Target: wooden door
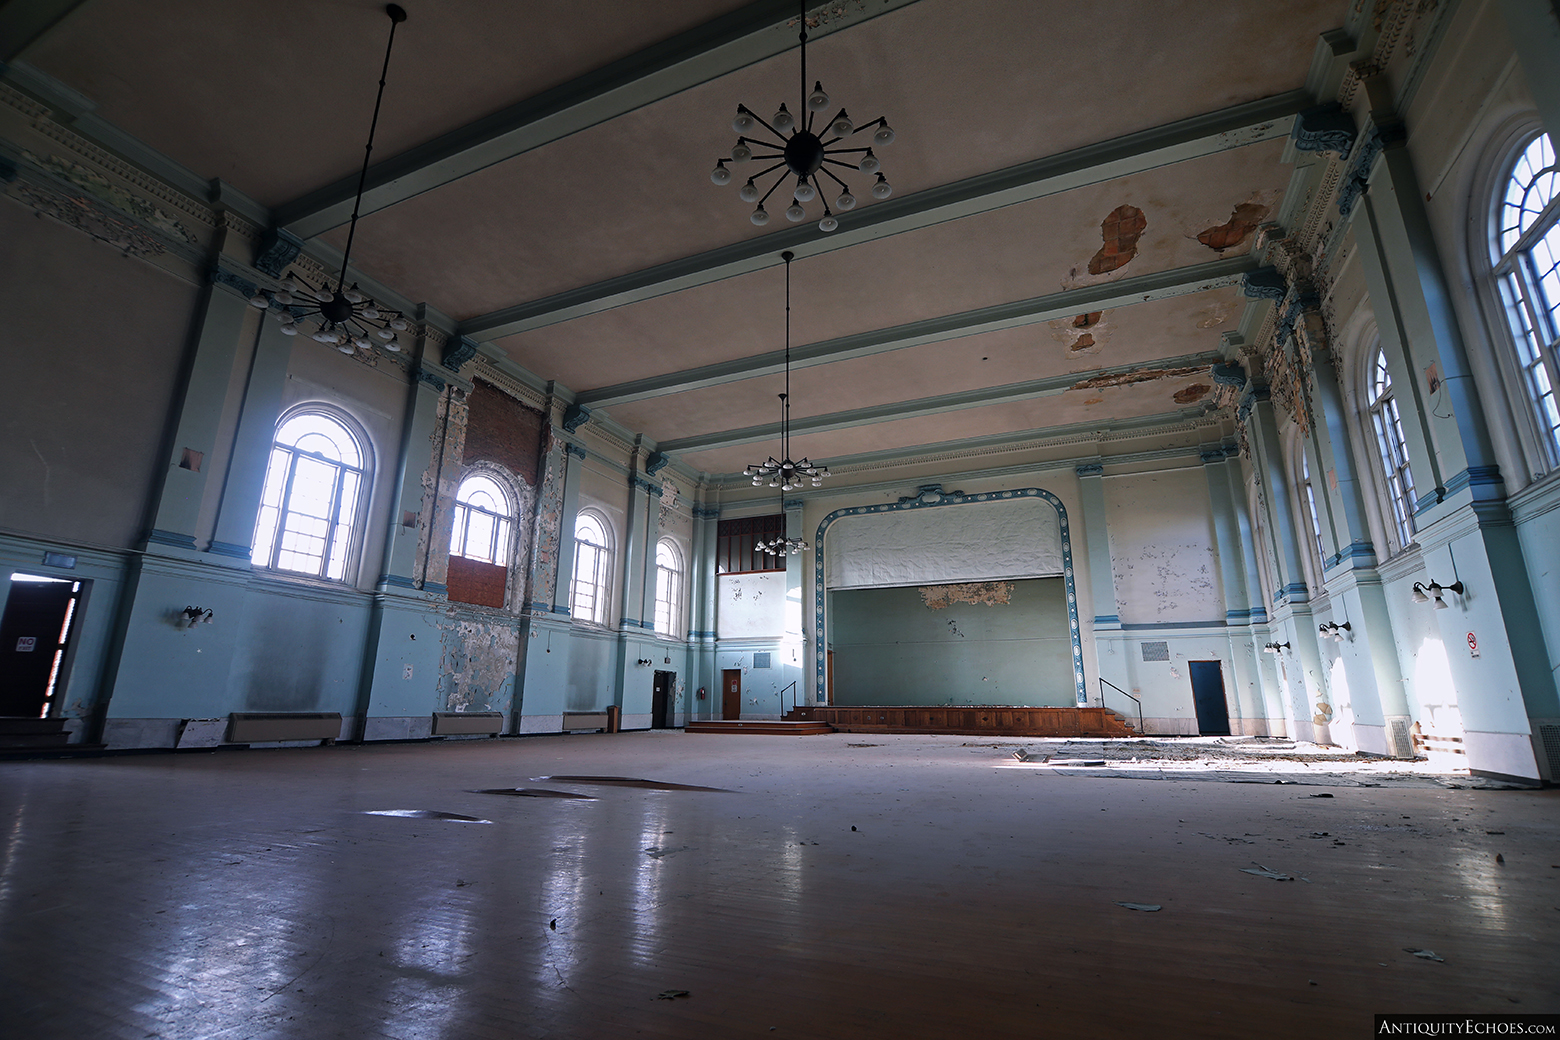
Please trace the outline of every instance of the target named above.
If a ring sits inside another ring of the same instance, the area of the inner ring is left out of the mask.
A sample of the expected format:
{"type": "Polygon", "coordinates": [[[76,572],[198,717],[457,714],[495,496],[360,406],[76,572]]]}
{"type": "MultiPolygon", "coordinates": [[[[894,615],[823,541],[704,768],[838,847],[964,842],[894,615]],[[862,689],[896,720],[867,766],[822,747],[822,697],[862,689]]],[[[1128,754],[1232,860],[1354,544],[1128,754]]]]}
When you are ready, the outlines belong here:
{"type": "Polygon", "coordinates": [[[736,720],[741,718],[741,669],[728,669],[723,671],[722,694],[722,720],[736,720]]]}
{"type": "Polygon", "coordinates": [[[0,625],[0,715],[33,718],[49,713],[52,683],[67,645],[71,619],[80,583],[65,581],[31,582],[13,580],[0,625]]]}

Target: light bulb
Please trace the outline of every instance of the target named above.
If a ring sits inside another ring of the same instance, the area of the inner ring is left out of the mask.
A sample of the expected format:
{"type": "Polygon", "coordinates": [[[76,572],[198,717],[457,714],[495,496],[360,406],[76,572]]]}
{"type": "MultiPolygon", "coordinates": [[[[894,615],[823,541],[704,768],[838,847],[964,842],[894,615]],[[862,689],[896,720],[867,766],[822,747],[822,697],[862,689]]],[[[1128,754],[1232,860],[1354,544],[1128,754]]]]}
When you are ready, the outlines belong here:
{"type": "Polygon", "coordinates": [[[287,326],[296,325],[296,320],[290,312],[283,311],[278,314],[278,320],[282,325],[287,326]]]}
{"type": "Polygon", "coordinates": [[[874,134],[874,142],[882,147],[893,143],[896,136],[892,128],[885,121],[880,123],[879,127],[874,134]]]}
{"type": "Polygon", "coordinates": [[[842,211],[847,211],[855,207],[857,199],[846,190],[836,200],[835,207],[842,211]]]}
{"type": "Polygon", "coordinates": [[[817,193],[813,185],[804,179],[799,178],[793,193],[794,198],[799,202],[807,202],[812,200],[816,197],[817,193]]]}
{"type": "Polygon", "coordinates": [[[352,336],[351,343],[356,349],[365,350],[369,349],[371,345],[370,341],[365,337],[361,336],[352,336]]]}
{"type": "Polygon", "coordinates": [[[750,132],[757,126],[756,118],[743,106],[739,105],[732,123],[732,129],[740,135],[750,132]]]}
{"type": "Polygon", "coordinates": [[[255,308],[264,310],[269,308],[270,304],[270,300],[260,292],[249,298],[249,304],[255,308]]]}
{"type": "Polygon", "coordinates": [[[407,331],[410,327],[409,323],[402,318],[397,317],[387,322],[390,328],[397,331],[407,331]]]}
{"type": "Polygon", "coordinates": [[[724,185],[729,183],[731,179],[731,173],[725,166],[725,160],[719,160],[710,174],[710,179],[713,184],[720,185],[724,185]]]}
{"type": "Polygon", "coordinates": [[[880,163],[870,148],[869,148],[858,163],[858,169],[863,172],[870,173],[876,172],[880,167],[880,163]]]}
{"type": "Polygon", "coordinates": [[[291,278],[285,278],[280,283],[282,291],[290,293],[295,291],[299,288],[297,282],[291,278]]]}
{"type": "Polygon", "coordinates": [[[349,290],[344,293],[344,297],[349,303],[356,304],[365,302],[366,298],[362,293],[355,290],[349,290]]]}
{"type": "Polygon", "coordinates": [[[756,477],[752,481],[753,486],[762,486],[763,482],[762,478],[756,477]]]}
{"type": "Polygon", "coordinates": [[[1429,598],[1424,591],[1422,586],[1416,583],[1412,590],[1411,597],[1412,601],[1416,603],[1422,603],[1427,602],[1429,598]]]}
{"type": "Polygon", "coordinates": [[[313,292],[314,297],[320,302],[331,302],[334,298],[334,294],[326,288],[313,292]]]}
{"type": "Polygon", "coordinates": [[[280,330],[282,334],[290,336],[296,336],[299,330],[296,324],[283,324],[280,330]]]}
{"type": "Polygon", "coordinates": [[[377,329],[373,333],[382,340],[387,342],[395,339],[395,333],[389,329],[377,329]]]}
{"type": "Polygon", "coordinates": [[[334,334],[322,329],[313,333],[311,338],[320,343],[334,343],[334,334]]]}
{"type": "Polygon", "coordinates": [[[795,120],[783,102],[770,122],[778,132],[784,133],[795,127],[795,120]]]}
{"type": "Polygon", "coordinates": [[[876,198],[881,199],[889,197],[892,193],[892,188],[883,175],[879,172],[877,182],[873,186],[870,193],[876,198]]]}
{"type": "Polygon", "coordinates": [[[395,353],[401,352],[401,347],[398,341],[392,340],[383,344],[384,348],[388,351],[395,353]]]}
{"type": "Polygon", "coordinates": [[[800,203],[794,203],[785,210],[785,214],[788,219],[793,222],[798,222],[805,219],[806,213],[800,203]]]}
{"type": "Polygon", "coordinates": [[[821,86],[821,81],[816,81],[814,90],[807,99],[808,108],[815,112],[827,108],[830,102],[829,97],[821,86]]]}
{"type": "Polygon", "coordinates": [[[349,355],[354,353],[355,348],[349,343],[342,343],[337,345],[338,351],[349,355]]]}
{"type": "Polygon", "coordinates": [[[830,132],[840,137],[847,136],[854,132],[854,125],[843,108],[830,125],[830,132]]]}
{"type": "Polygon", "coordinates": [[[279,305],[286,306],[293,304],[296,300],[291,291],[284,290],[272,296],[273,301],[279,305]]]}
{"type": "Polygon", "coordinates": [[[755,209],[750,218],[752,223],[757,226],[765,226],[769,221],[770,217],[761,203],[755,209]]]}
{"type": "Polygon", "coordinates": [[[838,226],[838,220],[831,215],[827,215],[820,220],[818,226],[820,230],[827,233],[836,230],[838,226]]]}
{"type": "Polygon", "coordinates": [[[738,162],[746,161],[751,158],[752,152],[744,138],[739,138],[737,142],[733,147],[731,151],[731,160],[738,162]]]}
{"type": "Polygon", "coordinates": [[[375,306],[362,309],[361,316],[366,319],[376,320],[381,317],[381,313],[375,306]]]}
{"type": "Polygon", "coordinates": [[[739,191],[739,198],[745,202],[753,202],[757,200],[759,196],[758,190],[752,179],[749,179],[739,191]]]}
{"type": "Polygon", "coordinates": [[[1449,604],[1441,596],[1437,595],[1434,599],[1434,609],[1439,610],[1449,609],[1449,604]]]}

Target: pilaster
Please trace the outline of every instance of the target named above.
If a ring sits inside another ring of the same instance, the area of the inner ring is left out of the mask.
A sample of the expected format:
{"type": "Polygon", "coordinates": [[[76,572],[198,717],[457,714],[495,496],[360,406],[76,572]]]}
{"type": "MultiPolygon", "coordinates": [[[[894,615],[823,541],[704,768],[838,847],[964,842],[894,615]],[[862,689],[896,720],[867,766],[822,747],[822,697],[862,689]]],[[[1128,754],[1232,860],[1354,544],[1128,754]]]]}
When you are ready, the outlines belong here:
{"type": "Polygon", "coordinates": [[[276,431],[294,338],[282,334],[278,323],[267,321],[260,324],[220,502],[209,553],[249,560],[267,466],[276,431]]]}
{"type": "Polygon", "coordinates": [[[1093,625],[1096,632],[1120,630],[1120,625],[1114,581],[1110,543],[1103,489],[1103,464],[1088,463],[1076,466],[1088,557],[1090,588],[1094,612],[1093,625]]]}
{"type": "Polygon", "coordinates": [[[1500,0],[1499,6],[1518,56],[1525,81],[1539,111],[1543,123],[1552,140],[1560,140],[1560,10],[1552,0],[1500,0]]]}

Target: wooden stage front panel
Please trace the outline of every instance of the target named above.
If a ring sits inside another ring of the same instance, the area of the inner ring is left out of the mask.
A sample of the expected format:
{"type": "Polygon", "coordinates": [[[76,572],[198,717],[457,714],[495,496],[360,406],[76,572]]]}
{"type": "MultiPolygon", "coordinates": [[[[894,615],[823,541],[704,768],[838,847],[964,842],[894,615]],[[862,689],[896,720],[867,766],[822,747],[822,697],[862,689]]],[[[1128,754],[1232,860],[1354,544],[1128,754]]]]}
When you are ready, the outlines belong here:
{"type": "Polygon", "coordinates": [[[799,706],[787,718],[823,721],[844,732],[889,732],[1048,737],[1125,737],[1139,735],[1116,714],[1108,709],[1096,707],[924,706],[799,706]]]}

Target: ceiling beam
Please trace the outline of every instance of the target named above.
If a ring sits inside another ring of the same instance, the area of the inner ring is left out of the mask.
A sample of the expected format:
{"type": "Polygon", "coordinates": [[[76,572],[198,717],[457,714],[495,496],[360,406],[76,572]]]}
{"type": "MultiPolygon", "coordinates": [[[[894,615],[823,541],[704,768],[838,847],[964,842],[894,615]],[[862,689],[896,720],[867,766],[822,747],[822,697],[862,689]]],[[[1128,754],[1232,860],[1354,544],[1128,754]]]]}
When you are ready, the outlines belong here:
{"type": "MultiPolygon", "coordinates": [[[[1206,352],[1070,373],[1026,381],[807,417],[790,421],[792,437],[851,428],[858,426],[943,413],[964,409],[1024,401],[1064,393],[1081,381],[1158,370],[1211,366],[1222,359],[1217,351],[1206,352]]],[[[709,433],[659,442],[656,448],[665,454],[687,453],[771,440],[779,436],[779,423],[709,433]]]]}
{"type": "MultiPolygon", "coordinates": [[[[855,334],[791,348],[791,368],[805,368],[1038,323],[1079,314],[1166,299],[1232,285],[1260,265],[1252,256],[1240,255],[1190,267],[1120,279],[1030,299],[1007,303],[855,334]]],[[[597,409],[780,373],[786,361],[783,349],[577,393],[577,403],[597,409]]]]}
{"type": "Polygon", "coordinates": [[[1307,91],[1299,90],[1175,122],[871,205],[851,212],[834,233],[824,233],[811,222],[462,321],[459,333],[485,342],[779,265],[779,252],[789,249],[801,259],[1164,166],[1288,135],[1292,117],[1314,103],[1307,91]]]}
{"type": "MultiPolygon", "coordinates": [[[[741,8],[473,122],[370,167],[360,215],[376,212],[524,153],[796,47],[796,0],[755,0],[741,8]]],[[[349,221],[359,176],[354,173],[277,208],[274,223],[303,238],[310,239],[349,221]]],[[[808,33],[811,41],[908,4],[915,0],[876,0],[872,5],[842,5],[808,33]]]]}

